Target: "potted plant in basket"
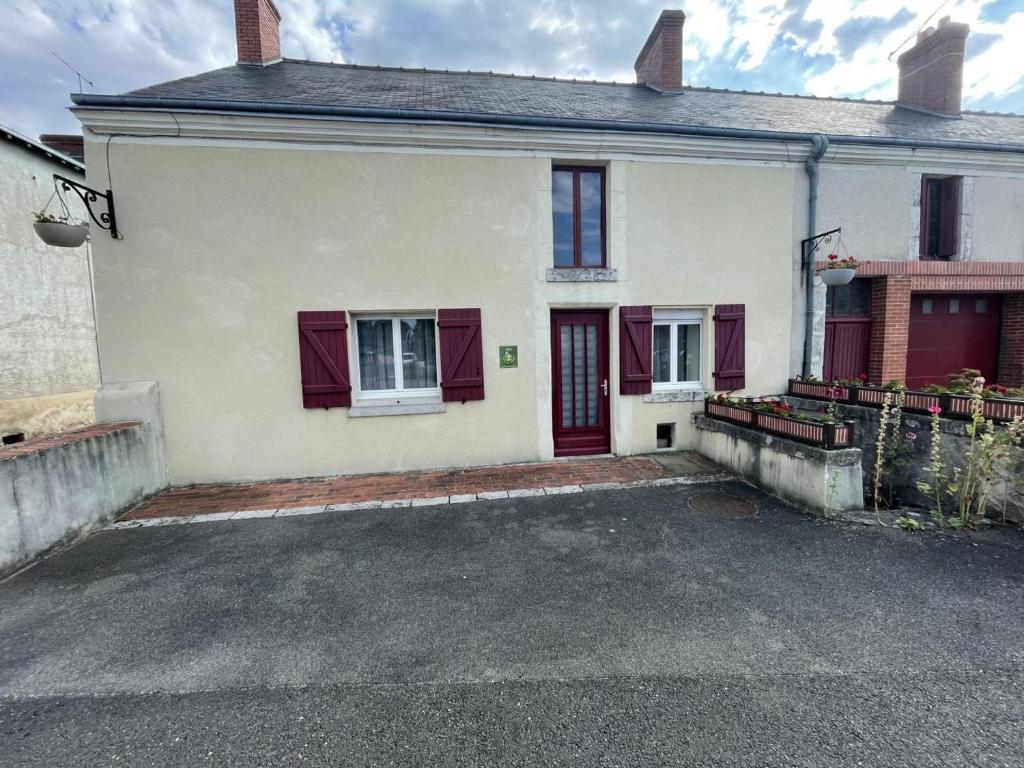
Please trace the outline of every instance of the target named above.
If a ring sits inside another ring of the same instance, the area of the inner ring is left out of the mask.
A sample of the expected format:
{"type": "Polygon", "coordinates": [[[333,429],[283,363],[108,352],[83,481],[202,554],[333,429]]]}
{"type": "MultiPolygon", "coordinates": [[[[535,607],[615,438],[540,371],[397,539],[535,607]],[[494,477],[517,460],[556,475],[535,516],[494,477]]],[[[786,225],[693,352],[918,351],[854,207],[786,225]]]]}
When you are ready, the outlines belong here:
{"type": "Polygon", "coordinates": [[[35,219],[33,226],[38,237],[46,244],[59,247],[78,247],[84,242],[88,234],[88,224],[79,223],[68,217],[57,218],[43,211],[34,213],[35,219]]]}
{"type": "Polygon", "coordinates": [[[851,256],[840,259],[837,253],[831,253],[822,265],[818,267],[817,273],[826,286],[839,286],[849,284],[854,278],[856,271],[861,264],[851,256]]]}

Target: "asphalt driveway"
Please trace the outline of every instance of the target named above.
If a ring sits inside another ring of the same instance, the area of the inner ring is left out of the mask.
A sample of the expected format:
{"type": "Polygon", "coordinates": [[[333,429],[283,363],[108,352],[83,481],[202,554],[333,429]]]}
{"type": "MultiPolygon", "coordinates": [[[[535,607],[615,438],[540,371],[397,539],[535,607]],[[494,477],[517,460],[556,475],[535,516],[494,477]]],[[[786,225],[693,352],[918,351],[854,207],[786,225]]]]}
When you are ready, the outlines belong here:
{"type": "Polygon", "coordinates": [[[379,510],[102,532],[0,585],[0,761],[1,765],[721,765],[1022,765],[1024,758],[1024,542],[1018,533],[945,536],[833,525],[812,520],[736,482],[518,499],[433,508],[379,510]],[[688,497],[713,489],[754,500],[758,515],[737,519],[689,509],[688,497]]]}

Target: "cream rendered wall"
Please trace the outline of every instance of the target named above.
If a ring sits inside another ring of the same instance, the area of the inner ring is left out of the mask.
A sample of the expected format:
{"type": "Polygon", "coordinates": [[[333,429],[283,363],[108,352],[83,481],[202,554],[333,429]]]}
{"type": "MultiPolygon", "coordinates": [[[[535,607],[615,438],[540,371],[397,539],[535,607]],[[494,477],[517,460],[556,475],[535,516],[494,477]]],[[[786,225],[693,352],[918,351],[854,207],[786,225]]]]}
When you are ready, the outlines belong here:
{"type": "MultiPolygon", "coordinates": [[[[34,233],[32,213],[44,207],[54,190],[53,173],[75,177],[68,167],[51,161],[9,141],[0,139],[0,330],[0,401],[77,392],[95,387],[98,381],[97,359],[86,245],[75,249],[47,247],[34,233]]],[[[0,419],[5,429],[14,430],[25,422],[12,417],[7,420],[5,407],[0,404],[0,419]]],[[[22,401],[19,414],[28,407],[22,401]]],[[[52,424],[61,426],[59,417],[52,424]]],[[[74,213],[84,215],[76,206],[74,213]]],[[[51,214],[57,203],[50,205],[51,214]]]]}
{"type": "Polygon", "coordinates": [[[973,218],[971,235],[972,243],[971,253],[972,259],[980,261],[1024,261],[1024,178],[976,177],[973,183],[973,218]]]}
{"type": "MultiPolygon", "coordinates": [[[[552,308],[609,308],[613,451],[622,455],[655,450],[655,424],[675,421],[679,448],[691,443],[690,415],[701,403],[652,403],[618,394],[618,304],[705,307],[705,383],[711,384],[712,304],[747,303],[747,392],[780,392],[788,372],[793,167],[634,160],[589,155],[608,166],[609,266],[619,271],[615,283],[549,283],[545,274],[551,263],[551,165],[554,158],[533,153],[502,154],[270,144],[192,143],[118,138],[110,154],[123,241],[96,244],[96,271],[102,361],[107,381],[158,380],[164,412],[170,477],[172,484],[338,474],[546,459],[552,457],[550,315],[552,308]],[[347,410],[310,411],[301,407],[295,311],[338,308],[352,312],[433,310],[446,307],[482,307],[486,400],[448,406],[446,413],[350,419],[347,410]],[[497,349],[506,344],[519,345],[519,368],[499,369],[497,349]]],[[[87,133],[87,157],[102,157],[103,141],[87,133]]],[[[104,184],[103,162],[92,162],[89,183],[104,184]]]]}
{"type": "MultiPolygon", "coordinates": [[[[710,315],[715,304],[738,303],[746,304],[746,387],[741,394],[773,394],[785,391],[790,351],[792,210],[794,168],[633,162],[627,165],[628,214],[626,232],[630,263],[630,302],[663,307],[700,307],[705,309],[704,384],[712,388],[714,326],[710,315]]],[[[639,397],[623,398],[631,417],[631,442],[619,452],[644,452],[656,449],[656,424],[675,422],[677,447],[690,448],[694,433],[689,414],[702,409],[704,403],[651,403],[639,397]]]]}
{"type": "Polygon", "coordinates": [[[118,218],[125,240],[97,248],[96,271],[102,361],[107,381],[156,380],[160,383],[171,483],[324,475],[535,459],[537,446],[532,353],[529,255],[536,243],[531,164],[507,159],[258,148],[156,146],[124,143],[112,147],[113,176],[119,188],[118,218]],[[449,406],[445,414],[350,419],[345,409],[305,410],[301,402],[296,317],[297,310],[344,309],[352,312],[482,306],[486,400],[449,406]],[[497,346],[519,344],[520,368],[499,370],[497,346]]]}

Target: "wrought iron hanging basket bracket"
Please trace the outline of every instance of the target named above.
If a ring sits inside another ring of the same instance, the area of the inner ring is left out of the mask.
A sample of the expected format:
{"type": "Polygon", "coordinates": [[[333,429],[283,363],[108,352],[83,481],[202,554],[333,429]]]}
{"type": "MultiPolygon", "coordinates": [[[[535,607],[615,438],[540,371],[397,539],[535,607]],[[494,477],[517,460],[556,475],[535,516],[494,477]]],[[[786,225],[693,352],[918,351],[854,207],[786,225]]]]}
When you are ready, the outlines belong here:
{"type": "Polygon", "coordinates": [[[113,191],[108,189],[105,194],[58,174],[53,174],[54,181],[59,191],[64,192],[72,191],[81,199],[93,221],[102,229],[108,230],[114,239],[121,239],[116,224],[113,191]],[[104,200],[105,210],[96,208],[100,200],[104,200]]]}
{"type": "Polygon", "coordinates": [[[829,231],[817,234],[801,241],[801,284],[803,284],[804,275],[810,262],[813,258],[814,253],[823,245],[831,245],[834,236],[841,235],[841,227],[829,231]]]}

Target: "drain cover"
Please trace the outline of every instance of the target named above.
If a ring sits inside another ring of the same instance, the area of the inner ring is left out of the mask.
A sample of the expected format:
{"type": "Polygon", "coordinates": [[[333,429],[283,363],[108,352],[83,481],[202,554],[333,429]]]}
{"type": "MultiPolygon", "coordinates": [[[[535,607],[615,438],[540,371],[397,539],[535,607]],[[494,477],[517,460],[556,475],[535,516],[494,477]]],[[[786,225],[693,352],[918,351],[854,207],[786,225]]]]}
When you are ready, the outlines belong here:
{"type": "Polygon", "coordinates": [[[756,508],[752,503],[732,495],[720,493],[702,493],[690,497],[688,501],[689,508],[693,511],[725,519],[731,519],[748,517],[756,514],[756,508]]]}

